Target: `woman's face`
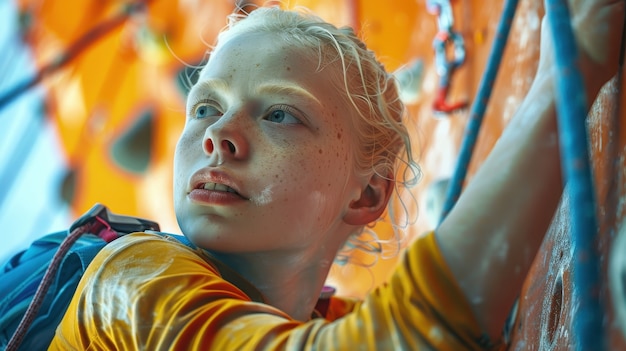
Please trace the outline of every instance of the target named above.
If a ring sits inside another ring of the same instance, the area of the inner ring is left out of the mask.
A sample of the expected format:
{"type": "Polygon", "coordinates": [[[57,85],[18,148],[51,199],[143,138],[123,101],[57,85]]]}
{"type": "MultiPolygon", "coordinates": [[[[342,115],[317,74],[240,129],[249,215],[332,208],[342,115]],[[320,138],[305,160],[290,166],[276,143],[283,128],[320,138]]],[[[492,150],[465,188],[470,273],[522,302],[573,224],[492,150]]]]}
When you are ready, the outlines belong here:
{"type": "Polygon", "coordinates": [[[274,34],[255,33],[236,36],[217,47],[188,97],[186,124],[176,148],[174,174],[175,209],[181,230],[196,244],[210,250],[235,253],[240,252],[301,251],[323,249],[333,241],[339,246],[347,237],[338,238],[337,232],[346,232],[343,217],[350,203],[358,199],[367,180],[356,175],[353,169],[353,139],[348,108],[330,77],[341,76],[340,67],[334,64],[319,70],[317,57],[311,57],[309,51],[288,46],[274,34]]]}

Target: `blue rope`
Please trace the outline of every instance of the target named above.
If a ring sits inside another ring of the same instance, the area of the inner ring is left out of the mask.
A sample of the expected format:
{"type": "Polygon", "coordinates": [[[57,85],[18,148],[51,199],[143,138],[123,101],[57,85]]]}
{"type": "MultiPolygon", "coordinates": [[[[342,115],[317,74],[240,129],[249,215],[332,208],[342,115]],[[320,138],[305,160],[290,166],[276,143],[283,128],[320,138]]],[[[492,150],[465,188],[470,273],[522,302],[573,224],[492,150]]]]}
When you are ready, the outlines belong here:
{"type": "Polygon", "coordinates": [[[576,340],[576,350],[606,350],[606,342],[602,327],[603,311],[600,301],[601,269],[595,241],[598,229],[595,210],[595,197],[590,162],[588,154],[588,140],[586,128],[587,104],[584,82],[577,65],[579,59],[576,42],[570,22],[568,6],[566,0],[546,0],[546,10],[555,49],[555,57],[557,66],[556,75],[556,103],[558,118],[562,169],[570,197],[570,214],[574,261],[573,266],[573,292],[574,296],[573,327],[576,340]]]}
{"type": "Polygon", "coordinates": [[[471,108],[468,123],[466,127],[460,153],[447,193],[439,223],[443,221],[455,204],[460,195],[467,172],[468,167],[479,132],[501,61],[508,38],[513,19],[517,8],[518,0],[507,0],[504,5],[503,14],[499,22],[491,52],[486,67],[485,72],[481,80],[478,91],[471,108]]]}

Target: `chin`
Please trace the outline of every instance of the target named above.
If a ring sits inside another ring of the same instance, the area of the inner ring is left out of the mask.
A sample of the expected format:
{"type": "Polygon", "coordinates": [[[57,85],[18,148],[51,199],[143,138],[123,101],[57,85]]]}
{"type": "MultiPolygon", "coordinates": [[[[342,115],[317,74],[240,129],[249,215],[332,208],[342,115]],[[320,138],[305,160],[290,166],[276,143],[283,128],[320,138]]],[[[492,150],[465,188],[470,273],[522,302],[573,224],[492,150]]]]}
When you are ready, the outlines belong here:
{"type": "Polygon", "coordinates": [[[214,252],[237,252],[242,250],[241,245],[246,245],[246,240],[237,239],[236,236],[232,235],[225,230],[216,228],[202,220],[197,220],[192,222],[188,221],[179,221],[179,225],[184,235],[195,245],[200,248],[214,252]]]}

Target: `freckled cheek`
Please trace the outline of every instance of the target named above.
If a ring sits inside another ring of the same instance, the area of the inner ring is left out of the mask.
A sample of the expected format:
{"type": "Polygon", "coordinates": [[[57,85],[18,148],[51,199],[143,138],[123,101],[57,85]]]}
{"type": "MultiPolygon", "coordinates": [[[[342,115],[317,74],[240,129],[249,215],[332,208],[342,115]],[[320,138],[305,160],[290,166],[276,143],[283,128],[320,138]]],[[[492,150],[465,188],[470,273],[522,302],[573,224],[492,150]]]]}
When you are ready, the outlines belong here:
{"type": "Polygon", "coordinates": [[[347,177],[349,168],[346,160],[347,152],[346,148],[343,144],[328,142],[330,143],[325,143],[326,147],[316,150],[309,159],[306,165],[302,165],[302,169],[307,168],[307,172],[311,172],[315,173],[321,187],[329,187],[333,184],[342,182],[347,177]]]}
{"type": "Polygon", "coordinates": [[[340,123],[336,123],[334,127],[334,131],[328,134],[327,139],[327,146],[324,153],[329,169],[335,169],[338,175],[346,176],[348,171],[352,168],[352,151],[344,135],[344,128],[340,123]]]}
{"type": "Polygon", "coordinates": [[[327,192],[333,188],[343,184],[348,174],[349,168],[345,160],[347,152],[345,142],[338,141],[336,131],[322,136],[315,143],[304,147],[293,145],[278,146],[273,144],[271,148],[256,151],[261,155],[267,155],[258,159],[255,178],[259,179],[261,183],[274,187],[274,194],[282,193],[283,201],[289,201],[295,196],[299,196],[315,191],[327,192]]]}
{"type": "Polygon", "coordinates": [[[291,148],[279,149],[274,149],[272,155],[264,160],[258,168],[259,179],[263,179],[266,184],[268,183],[275,187],[275,190],[282,192],[285,199],[307,192],[318,189],[317,183],[320,182],[315,175],[320,172],[317,168],[319,165],[319,154],[313,156],[311,148],[298,149],[292,146],[291,148]]]}

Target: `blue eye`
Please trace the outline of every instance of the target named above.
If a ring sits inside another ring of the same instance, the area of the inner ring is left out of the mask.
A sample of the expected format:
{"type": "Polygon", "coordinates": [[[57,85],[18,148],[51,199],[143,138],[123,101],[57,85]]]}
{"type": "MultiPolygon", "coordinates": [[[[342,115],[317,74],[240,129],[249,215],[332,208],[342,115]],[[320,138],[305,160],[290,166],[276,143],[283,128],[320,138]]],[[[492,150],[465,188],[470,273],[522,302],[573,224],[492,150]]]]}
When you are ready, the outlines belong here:
{"type": "Polygon", "coordinates": [[[288,124],[300,124],[301,121],[288,112],[283,109],[274,109],[267,115],[266,119],[271,122],[275,123],[288,124]]]}
{"type": "Polygon", "coordinates": [[[219,109],[212,104],[205,102],[199,102],[192,107],[190,114],[193,118],[201,119],[209,117],[222,115],[219,109]]]}

